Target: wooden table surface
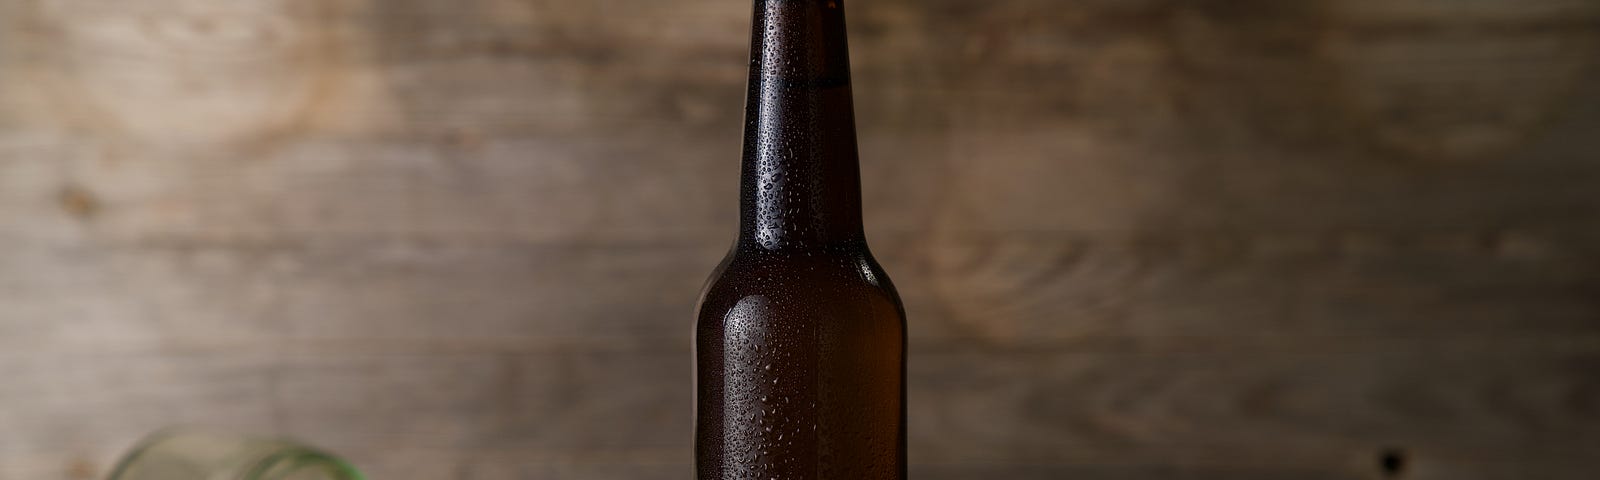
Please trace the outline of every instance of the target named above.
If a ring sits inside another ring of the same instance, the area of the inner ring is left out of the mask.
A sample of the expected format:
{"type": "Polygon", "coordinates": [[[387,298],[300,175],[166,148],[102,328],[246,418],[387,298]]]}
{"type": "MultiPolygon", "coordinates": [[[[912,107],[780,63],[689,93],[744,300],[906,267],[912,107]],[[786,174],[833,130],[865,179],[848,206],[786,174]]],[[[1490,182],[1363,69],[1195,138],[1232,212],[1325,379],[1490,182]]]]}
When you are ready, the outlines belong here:
{"type": "MultiPolygon", "coordinates": [[[[911,472],[919,479],[1592,479],[1600,465],[1600,25],[1600,2],[1588,0],[852,0],[850,10],[869,237],[903,293],[911,319],[911,472]]],[[[732,240],[750,0],[232,0],[0,0],[0,480],[95,479],[140,434],[174,423],[301,436],[344,453],[380,480],[683,479],[690,473],[690,314],[700,284],[732,240]]]]}

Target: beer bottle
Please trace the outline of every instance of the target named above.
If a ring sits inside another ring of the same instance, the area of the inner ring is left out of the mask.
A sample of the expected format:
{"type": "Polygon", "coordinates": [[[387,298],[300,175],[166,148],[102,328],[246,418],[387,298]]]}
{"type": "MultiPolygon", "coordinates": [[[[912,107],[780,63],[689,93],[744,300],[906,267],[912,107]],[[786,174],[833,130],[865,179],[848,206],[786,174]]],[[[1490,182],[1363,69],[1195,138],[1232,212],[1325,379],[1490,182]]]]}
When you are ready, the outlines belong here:
{"type": "Polygon", "coordinates": [[[867,248],[862,227],[860,184],[843,0],[756,0],[742,161],[739,234],[736,243],[706,284],[699,303],[695,336],[696,376],[695,468],[699,480],[795,479],[868,480],[906,478],[905,378],[906,338],[904,310],[891,282],[867,248]]]}

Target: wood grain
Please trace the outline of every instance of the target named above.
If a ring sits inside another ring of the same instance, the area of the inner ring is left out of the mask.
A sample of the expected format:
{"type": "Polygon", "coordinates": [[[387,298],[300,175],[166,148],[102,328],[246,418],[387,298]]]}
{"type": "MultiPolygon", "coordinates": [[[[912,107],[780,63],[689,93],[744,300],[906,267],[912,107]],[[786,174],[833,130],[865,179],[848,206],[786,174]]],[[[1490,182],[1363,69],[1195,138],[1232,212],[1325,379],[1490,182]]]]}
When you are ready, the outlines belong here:
{"type": "MultiPolygon", "coordinates": [[[[849,3],[868,234],[906,302],[911,322],[911,456],[915,478],[1590,479],[1600,447],[1600,226],[1600,171],[1594,134],[1600,127],[1600,3],[1588,0],[1336,1],[883,0],[849,3]]],[[[304,438],[349,456],[377,479],[681,479],[689,470],[689,314],[701,283],[732,239],[741,105],[747,66],[749,1],[357,0],[146,1],[0,0],[0,378],[0,479],[97,479],[138,436],[166,425],[195,423],[304,438]]]]}
{"type": "Polygon", "coordinates": [[[1411,448],[1467,458],[1511,460],[1521,452],[1580,460],[1595,446],[1593,355],[1546,352],[1483,354],[1473,351],[1412,349],[1355,355],[1340,353],[1285,354],[1270,357],[1247,353],[1145,354],[1058,353],[1029,355],[950,354],[924,356],[912,372],[918,389],[948,391],[937,398],[913,402],[913,416],[928,427],[914,437],[917,451],[944,463],[1020,461],[1038,463],[1115,462],[1120,463],[1215,462],[1227,465],[1311,464],[1386,448],[1411,448]]]}
{"type": "MultiPolygon", "coordinates": [[[[1199,235],[1164,239],[1094,239],[1062,235],[971,237],[934,243],[886,235],[878,244],[883,262],[903,279],[897,283],[913,317],[913,350],[932,351],[975,347],[1024,350],[1066,348],[1118,351],[1317,350],[1371,351],[1422,341],[1488,347],[1509,341],[1529,345],[1595,345],[1596,281],[1587,246],[1545,243],[1541,238],[1467,235],[1385,236],[1354,234],[1332,238],[1292,236],[1248,238],[1199,235]]],[[[0,345],[19,351],[89,348],[115,351],[265,349],[284,341],[383,352],[417,350],[436,352],[487,351],[518,353],[580,348],[631,349],[680,348],[685,325],[672,319],[690,310],[705,272],[724,252],[720,243],[575,246],[381,241],[295,245],[218,245],[165,243],[109,248],[14,245],[0,269],[36,274],[5,278],[0,299],[14,306],[0,324],[0,345]]]]}
{"type": "MultiPolygon", "coordinates": [[[[1369,478],[1382,451],[1400,450],[1419,470],[1464,471],[1481,464],[1509,471],[1580,465],[1600,443],[1600,387],[1592,374],[1597,358],[1592,350],[1507,349],[1494,355],[1448,346],[1356,354],[1339,352],[1266,355],[1255,353],[928,353],[919,355],[911,373],[913,448],[925,469],[957,472],[1008,464],[1056,473],[1078,470],[1094,478],[1147,475],[1160,468],[1269,478],[1298,472],[1316,478],[1369,478]]],[[[686,471],[688,390],[686,350],[659,353],[441,354],[302,354],[245,358],[236,353],[59,356],[13,364],[20,386],[3,392],[15,425],[42,435],[5,451],[20,463],[65,451],[100,459],[143,430],[166,424],[202,422],[245,428],[279,428],[370,459],[380,470],[423,462],[436,471],[459,472],[622,472],[686,471]],[[385,459],[379,452],[418,452],[385,459]],[[190,409],[213,401],[219,408],[190,409]]]]}

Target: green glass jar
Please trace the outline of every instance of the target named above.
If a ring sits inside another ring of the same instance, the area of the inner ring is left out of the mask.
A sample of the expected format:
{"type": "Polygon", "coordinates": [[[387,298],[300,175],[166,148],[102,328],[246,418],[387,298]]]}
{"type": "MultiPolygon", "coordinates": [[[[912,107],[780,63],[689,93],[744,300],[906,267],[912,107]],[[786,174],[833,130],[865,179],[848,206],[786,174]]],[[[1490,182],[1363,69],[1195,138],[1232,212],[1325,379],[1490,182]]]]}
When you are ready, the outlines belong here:
{"type": "Polygon", "coordinates": [[[288,440],[254,438],[228,434],[194,431],[167,431],[152,436],[143,441],[121,460],[107,480],[363,480],[362,475],[344,460],[314,448],[288,440]]]}

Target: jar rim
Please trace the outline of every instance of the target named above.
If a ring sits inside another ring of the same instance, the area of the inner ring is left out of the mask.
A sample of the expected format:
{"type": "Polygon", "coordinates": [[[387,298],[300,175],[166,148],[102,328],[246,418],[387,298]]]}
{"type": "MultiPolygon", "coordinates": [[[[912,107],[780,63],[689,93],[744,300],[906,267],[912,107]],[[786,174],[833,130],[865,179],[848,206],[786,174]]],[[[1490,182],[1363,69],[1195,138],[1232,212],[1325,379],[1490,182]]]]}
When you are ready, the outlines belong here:
{"type": "Polygon", "coordinates": [[[275,480],[286,475],[317,468],[341,480],[365,480],[365,476],[350,463],[339,457],[292,440],[256,437],[190,428],[175,427],[161,430],[144,437],[118,461],[107,478],[111,480],[119,480],[151,452],[171,441],[195,437],[215,436],[222,439],[239,442],[243,448],[260,451],[248,455],[233,467],[237,469],[230,477],[240,480],[275,480]]]}

